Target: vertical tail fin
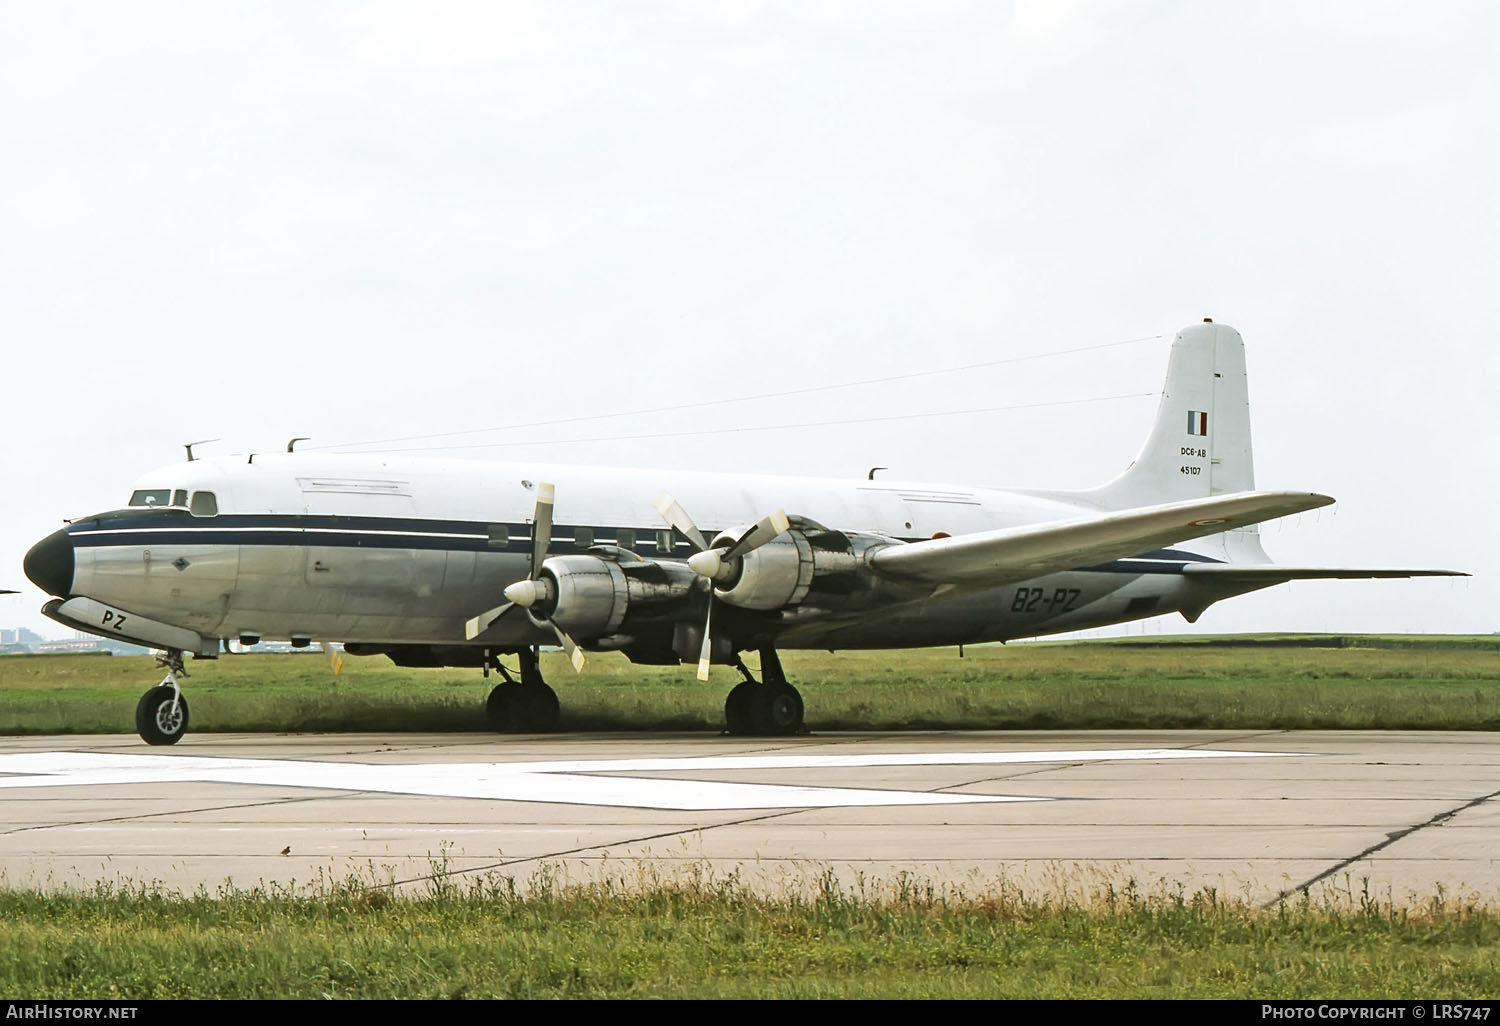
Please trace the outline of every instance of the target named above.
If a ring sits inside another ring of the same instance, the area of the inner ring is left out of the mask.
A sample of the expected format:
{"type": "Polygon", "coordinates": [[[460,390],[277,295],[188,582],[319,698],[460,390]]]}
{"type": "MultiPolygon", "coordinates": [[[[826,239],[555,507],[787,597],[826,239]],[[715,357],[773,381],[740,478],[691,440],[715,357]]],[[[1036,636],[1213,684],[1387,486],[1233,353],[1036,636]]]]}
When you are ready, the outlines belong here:
{"type": "Polygon", "coordinates": [[[1163,393],[1151,434],[1135,459],[1117,478],[1088,493],[1090,499],[1106,509],[1121,509],[1254,489],[1247,379],[1242,339],[1237,330],[1207,321],[1181,330],[1173,341],[1163,393]]]}

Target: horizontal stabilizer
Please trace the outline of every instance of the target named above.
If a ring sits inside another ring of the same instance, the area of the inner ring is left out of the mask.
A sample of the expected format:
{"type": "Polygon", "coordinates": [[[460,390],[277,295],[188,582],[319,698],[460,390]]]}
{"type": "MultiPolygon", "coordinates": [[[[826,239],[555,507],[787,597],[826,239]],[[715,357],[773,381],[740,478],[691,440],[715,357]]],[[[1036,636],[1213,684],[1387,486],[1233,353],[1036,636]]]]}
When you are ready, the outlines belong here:
{"type": "Polygon", "coordinates": [[[873,571],[887,577],[936,583],[991,586],[1128,557],[1163,546],[1325,506],[1335,501],[1328,496],[1301,492],[1241,492],[1085,517],[885,547],[871,552],[868,562],[873,571]]]}
{"type": "Polygon", "coordinates": [[[1325,567],[1311,566],[1289,566],[1269,564],[1250,566],[1218,563],[1214,564],[1195,563],[1185,566],[1182,571],[1187,576],[1230,583],[1268,584],[1297,580],[1401,578],[1449,576],[1471,576],[1465,572],[1437,569],[1325,567]]]}

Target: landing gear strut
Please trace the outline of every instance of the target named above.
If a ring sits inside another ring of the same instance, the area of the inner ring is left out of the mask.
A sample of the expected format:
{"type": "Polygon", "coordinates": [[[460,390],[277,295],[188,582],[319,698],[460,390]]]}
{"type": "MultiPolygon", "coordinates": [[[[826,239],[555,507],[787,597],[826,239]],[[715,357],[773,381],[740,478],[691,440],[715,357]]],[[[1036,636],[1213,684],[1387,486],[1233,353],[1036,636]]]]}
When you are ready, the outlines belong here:
{"type": "Polygon", "coordinates": [[[732,663],[746,679],[731,690],[725,702],[725,716],[728,733],[735,735],[787,736],[796,733],[803,727],[804,706],[799,691],[787,682],[775,649],[765,648],[760,651],[763,681],[756,681],[737,653],[732,663]]]}
{"type": "Polygon", "coordinates": [[[171,650],[157,658],[158,665],[166,667],[167,673],[161,684],[145,692],[138,703],[135,716],[138,733],[149,745],[173,745],[185,734],[188,723],[188,706],[181,694],[179,678],[188,676],[183,663],[182,651],[171,650]]]}
{"type": "Polygon", "coordinates": [[[486,702],[486,718],[492,728],[499,732],[530,733],[550,732],[556,729],[559,716],[559,703],[556,693],[544,682],[539,669],[538,649],[525,647],[517,652],[521,667],[521,679],[517,682],[495,656],[490,656],[485,665],[485,677],[493,666],[505,680],[493,688],[486,702]]]}

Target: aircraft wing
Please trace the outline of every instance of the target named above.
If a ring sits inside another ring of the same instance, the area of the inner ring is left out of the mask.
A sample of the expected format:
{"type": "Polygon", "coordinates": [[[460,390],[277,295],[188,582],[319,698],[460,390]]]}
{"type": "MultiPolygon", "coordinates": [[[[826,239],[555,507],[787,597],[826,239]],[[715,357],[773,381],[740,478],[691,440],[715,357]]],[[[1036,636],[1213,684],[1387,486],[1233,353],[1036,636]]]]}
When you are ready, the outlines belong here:
{"type": "Polygon", "coordinates": [[[1435,569],[1377,568],[1298,566],[1267,564],[1259,565],[1189,564],[1183,567],[1183,573],[1192,578],[1238,584],[1273,584],[1296,580],[1400,578],[1443,576],[1471,576],[1464,572],[1435,569]]]}
{"type": "Polygon", "coordinates": [[[885,547],[871,553],[867,563],[875,573],[895,579],[972,586],[994,586],[1126,557],[1185,540],[1221,532],[1331,504],[1332,497],[1304,492],[1241,492],[1201,499],[1193,499],[1085,517],[885,547]]]}

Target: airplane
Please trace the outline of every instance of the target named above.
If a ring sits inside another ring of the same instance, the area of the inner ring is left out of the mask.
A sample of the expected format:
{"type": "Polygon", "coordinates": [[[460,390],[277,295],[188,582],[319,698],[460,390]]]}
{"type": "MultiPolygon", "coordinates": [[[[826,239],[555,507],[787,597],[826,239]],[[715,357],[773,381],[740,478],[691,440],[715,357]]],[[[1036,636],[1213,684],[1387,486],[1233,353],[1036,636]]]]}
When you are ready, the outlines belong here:
{"type": "Polygon", "coordinates": [[[730,735],[788,735],[803,729],[805,703],[783,671],[778,650],[955,646],[1068,632],[1176,612],[1192,622],[1217,601],[1293,580],[1468,575],[1437,569],[1275,565],[1261,547],[1256,524],[1333,503],[1317,492],[1255,491],[1244,344],[1236,330],[1208,319],[1175,335],[1156,420],[1138,456],[1115,479],[1090,490],[995,489],[880,479],[806,478],[294,451],[204,458],[168,465],[141,476],[123,507],[71,521],[29,549],[23,571],[52,598],[42,612],[69,627],[158,649],[167,676],[138,701],[135,726],[149,745],[174,744],[188,726],[184,654],[207,659],[272,638],[358,656],[383,654],[402,667],[465,666],[500,673],[485,703],[488,723],[502,733],[548,731],[558,724],[559,700],[538,669],[540,647],[559,644],[579,671],[588,652],[619,651],[638,664],[698,663],[700,681],[713,663],[732,666],[744,677],[726,696],[725,721],[730,735]],[[749,649],[760,653],[759,680],[741,658],[749,649]],[[501,656],[517,657],[519,680],[501,663],[501,656]]]}

